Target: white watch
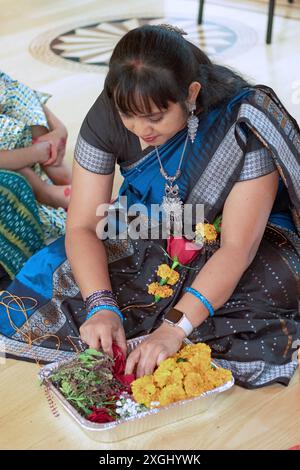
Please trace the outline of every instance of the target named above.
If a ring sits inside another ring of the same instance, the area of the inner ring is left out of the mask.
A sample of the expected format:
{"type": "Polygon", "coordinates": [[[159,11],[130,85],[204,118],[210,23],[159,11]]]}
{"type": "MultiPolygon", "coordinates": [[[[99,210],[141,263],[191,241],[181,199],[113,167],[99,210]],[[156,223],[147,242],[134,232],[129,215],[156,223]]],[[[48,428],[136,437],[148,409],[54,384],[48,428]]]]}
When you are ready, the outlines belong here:
{"type": "Polygon", "coordinates": [[[164,317],[164,321],[169,324],[173,326],[177,326],[181,328],[184,332],[186,336],[189,336],[192,332],[194,328],[193,327],[193,326],[185,314],[175,308],[173,308],[168,311],[164,317]]]}

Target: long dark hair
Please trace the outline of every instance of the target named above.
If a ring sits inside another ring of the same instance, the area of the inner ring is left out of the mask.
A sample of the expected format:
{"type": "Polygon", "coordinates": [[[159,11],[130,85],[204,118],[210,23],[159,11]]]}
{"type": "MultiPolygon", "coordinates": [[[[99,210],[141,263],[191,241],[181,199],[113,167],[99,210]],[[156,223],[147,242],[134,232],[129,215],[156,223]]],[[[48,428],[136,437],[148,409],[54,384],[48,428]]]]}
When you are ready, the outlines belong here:
{"type": "Polygon", "coordinates": [[[194,81],[198,81],[202,86],[197,99],[197,109],[205,112],[228,100],[242,88],[250,85],[247,81],[229,68],[212,63],[206,54],[196,46],[188,41],[178,32],[161,25],[145,25],[130,31],[119,41],[114,50],[109,63],[109,71],[105,81],[105,87],[109,97],[113,98],[120,111],[126,114],[138,114],[151,113],[151,101],[161,110],[168,107],[168,101],[181,103],[184,108],[184,103],[188,96],[189,85],[194,81]]]}

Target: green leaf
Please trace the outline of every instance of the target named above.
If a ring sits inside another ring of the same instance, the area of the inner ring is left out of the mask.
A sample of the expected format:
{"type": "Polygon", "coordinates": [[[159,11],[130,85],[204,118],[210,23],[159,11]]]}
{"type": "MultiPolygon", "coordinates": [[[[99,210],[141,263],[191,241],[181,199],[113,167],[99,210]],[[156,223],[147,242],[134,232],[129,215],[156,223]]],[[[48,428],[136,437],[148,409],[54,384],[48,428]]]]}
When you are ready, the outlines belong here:
{"type": "Polygon", "coordinates": [[[61,388],[61,389],[64,394],[68,394],[72,393],[72,388],[68,382],[64,381],[63,381],[60,388],[61,388]]]}
{"type": "Polygon", "coordinates": [[[85,350],[84,353],[85,354],[93,356],[99,357],[103,355],[104,354],[100,352],[95,349],[91,348],[89,348],[85,350]]]}

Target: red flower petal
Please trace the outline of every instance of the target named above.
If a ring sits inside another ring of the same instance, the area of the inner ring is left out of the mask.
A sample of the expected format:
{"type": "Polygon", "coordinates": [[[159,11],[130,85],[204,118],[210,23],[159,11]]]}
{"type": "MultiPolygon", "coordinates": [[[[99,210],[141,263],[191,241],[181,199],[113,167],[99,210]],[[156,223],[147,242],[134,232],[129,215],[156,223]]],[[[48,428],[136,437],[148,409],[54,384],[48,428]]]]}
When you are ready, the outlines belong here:
{"type": "Polygon", "coordinates": [[[125,389],[130,389],[131,382],[132,383],[135,379],[135,375],[131,374],[132,375],[124,375],[126,364],[126,360],[122,351],[119,346],[114,343],[113,344],[113,349],[114,359],[115,363],[113,369],[113,374],[116,379],[125,386],[125,389]]]}
{"type": "Polygon", "coordinates": [[[119,375],[124,375],[125,370],[126,362],[123,352],[117,344],[113,343],[112,350],[113,348],[113,353],[115,364],[114,362],[113,372],[114,376],[119,375]]]}
{"type": "Polygon", "coordinates": [[[92,422],[101,423],[112,422],[116,420],[111,416],[110,416],[105,408],[100,408],[92,407],[93,412],[89,415],[87,417],[88,420],[92,422]]]}
{"type": "Polygon", "coordinates": [[[121,382],[127,389],[129,386],[129,389],[131,384],[135,379],[135,375],[133,374],[129,374],[131,375],[115,375],[115,378],[121,382]]]}

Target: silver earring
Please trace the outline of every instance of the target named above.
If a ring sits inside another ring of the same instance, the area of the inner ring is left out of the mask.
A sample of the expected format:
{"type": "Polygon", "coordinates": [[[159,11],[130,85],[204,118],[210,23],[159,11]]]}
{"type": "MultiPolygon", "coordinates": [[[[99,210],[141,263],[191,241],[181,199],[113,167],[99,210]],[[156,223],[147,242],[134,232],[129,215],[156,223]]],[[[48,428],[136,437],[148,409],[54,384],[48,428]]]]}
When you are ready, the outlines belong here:
{"type": "Polygon", "coordinates": [[[188,134],[190,139],[193,144],[194,142],[197,131],[199,122],[199,118],[194,114],[194,112],[196,109],[196,104],[187,103],[188,109],[190,114],[187,120],[188,128],[188,134]]]}

